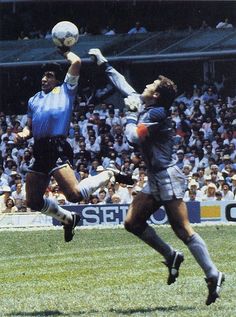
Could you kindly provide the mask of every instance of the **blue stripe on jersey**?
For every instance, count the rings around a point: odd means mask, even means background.
[[[132,118],[127,118],[127,120],[126,124],[137,124],[137,120],[136,120]]]
[[[153,122],[159,122],[163,120],[167,117],[165,109],[162,107],[158,107],[156,108],[150,109],[148,113],[149,115],[150,121]]]
[[[46,95],[43,91],[39,92],[29,99],[28,106],[28,117],[32,119],[32,127],[33,137],[36,139],[47,137],[51,137],[60,135],[66,137],[68,133],[74,101],[77,90],[77,86],[71,86],[64,82],[61,86],[57,86],[50,92]]]

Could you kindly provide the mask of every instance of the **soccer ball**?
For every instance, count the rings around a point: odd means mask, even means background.
[[[71,22],[67,21],[61,21],[54,26],[51,33],[52,35],[52,39],[55,45],[59,47],[63,46],[70,47],[74,45],[78,40],[79,36],[79,32],[77,26]]]

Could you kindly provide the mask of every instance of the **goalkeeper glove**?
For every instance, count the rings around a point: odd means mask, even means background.
[[[124,98],[124,102],[126,106],[128,111],[135,112],[137,112],[139,109],[141,103],[140,98],[138,95],[129,95],[128,97]]]
[[[101,49],[94,48],[92,49],[90,49],[88,53],[93,61],[94,61],[95,58],[95,62],[96,60],[98,66],[102,65],[103,63],[108,62],[107,60],[102,54],[100,50]]]

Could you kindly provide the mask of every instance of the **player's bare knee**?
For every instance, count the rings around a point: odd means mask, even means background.
[[[127,231],[133,233],[135,235],[140,236],[142,234],[146,227],[146,224],[135,223],[135,222],[130,221],[126,220],[124,223],[124,226]]]
[[[65,192],[64,195],[65,193],[66,199],[70,202],[75,203],[81,201],[83,197],[82,196],[80,192],[77,188],[74,188],[73,190],[69,192]]]

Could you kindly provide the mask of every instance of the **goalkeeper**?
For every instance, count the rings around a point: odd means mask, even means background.
[[[224,274],[218,270],[211,259],[206,245],[204,241],[193,229],[190,224],[186,205],[183,200],[183,196],[185,191],[185,178],[182,172],[177,166],[173,151],[173,135],[171,118],[169,116],[169,110],[176,96],[177,88],[174,82],[166,77],[160,76],[152,83],[147,85],[140,96],[127,82],[125,78],[110,65],[102,54],[99,49],[90,49],[89,54],[93,60],[95,60],[98,66],[103,67],[111,83],[123,94],[125,103],[128,109],[127,116],[126,135],[129,142],[138,145],[146,164],[147,168],[148,183],[138,195],[134,199],[129,208],[125,221],[125,228],[158,252],[164,257],[164,263],[168,267],[169,273],[167,282],[169,285],[175,282],[179,274],[179,268],[184,259],[183,253],[173,249],[173,247],[166,243],[147,222],[151,215],[160,207],[164,206],[171,226],[177,237],[184,242],[206,275],[206,281],[208,289],[208,293],[206,305],[215,302],[219,295],[224,278]]]

